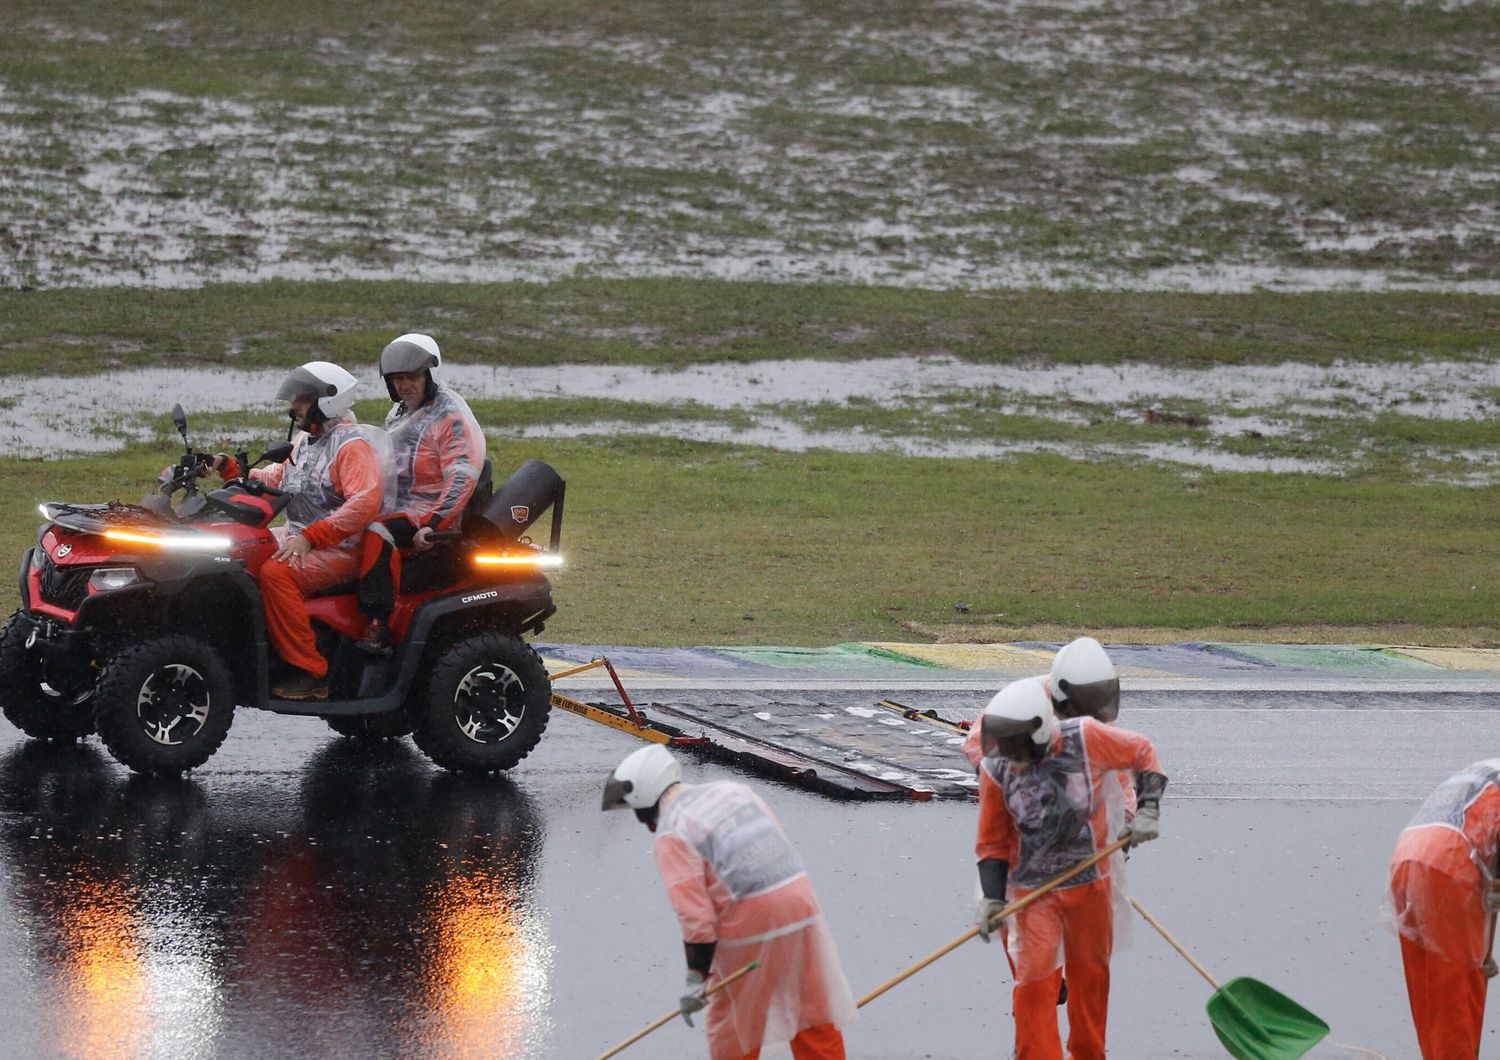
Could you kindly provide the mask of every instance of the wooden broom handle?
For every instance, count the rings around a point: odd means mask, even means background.
[[[1213,986],[1216,991],[1220,988],[1220,983],[1184,948],[1182,944],[1165,929],[1135,898],[1131,897],[1129,901],[1132,907],[1183,957],[1191,964],[1194,969]]]
[[[633,1044],[682,1014],[680,1009],[666,1014],[636,1034],[601,1055],[597,1060],[605,1060],[621,1052]],[[760,966],[758,961],[753,961],[704,990],[705,998],[719,991]]]
[[[1017,912],[1057,887],[1089,869],[1128,844],[1129,840],[1122,838],[1095,853],[1088,858],[1019,899],[1005,906],[992,919],[1002,919]],[[974,927],[875,989],[859,1000],[857,1007],[862,1007],[882,994],[979,934],[979,927]]]

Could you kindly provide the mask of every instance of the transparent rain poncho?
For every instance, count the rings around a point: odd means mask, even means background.
[[[1063,873],[1113,841],[1125,828],[1130,775],[1144,771],[1160,772],[1155,753],[1144,737],[1088,717],[1062,720],[1048,755],[1038,762],[1018,766],[999,757],[982,759],[981,768],[998,786],[1015,830],[1018,851],[1010,866],[1007,898],[1012,901]],[[1124,853],[1119,852],[1069,881],[1059,890],[1072,890],[1108,879],[1112,918],[1111,949],[1128,948],[1133,936]],[[1047,975],[1062,962],[1060,935],[1026,936],[1024,931],[1006,930],[1007,947],[1016,963]]]
[[[281,471],[277,485],[293,495],[286,509],[287,527],[296,533],[336,511],[345,501],[334,489],[331,469],[338,454],[344,446],[355,440],[363,440],[372,447],[380,464],[382,479],[382,512],[388,511],[396,494],[396,468],[392,456],[392,446],[385,432],[373,426],[358,423],[349,412],[338,418],[326,421],[318,439],[302,431],[295,437],[292,456],[283,464],[277,466]],[[360,527],[343,540],[338,547],[351,549],[364,528]]]
[[[1451,961],[1476,966],[1484,959],[1488,918],[1483,908],[1482,893],[1496,881],[1497,844],[1500,840],[1500,758],[1477,761],[1444,781],[1426,798],[1397,841],[1390,867],[1390,883],[1383,905],[1383,922],[1404,938]]]
[[[418,525],[433,515],[445,522],[463,508],[477,483],[485,458],[485,437],[469,406],[460,395],[443,385],[438,385],[433,400],[412,411],[397,403],[385,418],[396,471],[396,485],[389,511],[406,513]]]
[[[653,851],[687,942],[717,942],[710,982],[758,959],[762,967],[711,999],[706,1022],[711,1056],[735,1057],[790,1041],[801,1029],[826,1024],[841,1026],[854,1018],[855,1005],[815,894],[800,861],[768,806],[744,784],[725,781],[676,788],[661,812]]]

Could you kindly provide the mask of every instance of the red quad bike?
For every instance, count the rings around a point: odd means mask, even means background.
[[[557,567],[565,483],[549,465],[531,459],[494,492],[488,459],[457,531],[445,533],[429,552],[404,554],[401,583],[390,622],[393,647],[374,657],[354,645],[366,625],[349,582],[308,599],[319,648],[330,661],[330,699],[288,702],[269,697],[271,664],[255,572],[277,549],[269,527],[291,497],[247,477],[199,494],[210,459],[190,446],[180,404],[172,412],[186,452],[139,505],[43,503],[44,526],[20,562],[20,607],[0,630],[0,711],[31,737],[69,742],[96,732],[117,761],[140,773],[178,773],[204,763],[224,742],[237,704],[284,714],[321,716],[342,736],[379,740],[411,733],[424,754],[446,769],[480,773],[511,768],[536,747],[548,723],[551,687],[541,660],[522,635],[540,633],[555,609],[545,569]],[[525,533],[551,507],[549,547],[534,546]],[[281,443],[255,462],[287,460],[291,447]]]

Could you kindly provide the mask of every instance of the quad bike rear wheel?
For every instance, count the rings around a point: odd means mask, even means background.
[[[20,611],[16,611],[0,630],[0,711],[13,725],[33,738],[62,742],[72,742],[94,733],[94,676],[80,665],[68,666],[61,665],[28,648],[26,642],[32,630],[31,621]]]
[[[223,742],[233,721],[234,697],[229,670],[216,651],[206,643],[182,634],[156,637],[124,649],[107,662],[97,687],[95,714],[100,737],[115,758],[138,773],[176,774],[195,767],[207,760]]]
[[[551,685],[540,658],[530,646],[516,637],[489,631],[467,634],[440,650],[408,706],[413,721],[415,743],[436,763],[452,771],[483,773],[512,768],[540,742],[549,720]]]

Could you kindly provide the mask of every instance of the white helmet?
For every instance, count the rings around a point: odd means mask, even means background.
[[[1032,677],[1013,682],[1002,689],[988,702],[981,716],[981,746],[984,757],[1003,756],[1014,760],[1023,761],[1039,758],[1050,744],[1056,731],[1053,703],[1042,678]]]
[[[379,359],[379,371],[382,377],[395,373],[406,373],[426,370],[431,384],[436,384],[441,363],[441,354],[438,344],[431,336],[421,333],[406,333],[391,341],[383,350]],[[390,382],[386,379],[388,390],[393,401],[400,400]]]
[[[682,780],[682,769],[676,759],[661,744],[651,744],[630,754],[616,768],[606,782],[601,809],[606,810],[628,807],[640,813],[654,809],[667,789]]]
[[[335,418],[352,407],[359,382],[350,372],[335,364],[325,361],[312,361],[304,364],[293,370],[286,376],[276,394],[277,400],[286,400],[303,395],[317,397],[317,408],[325,418]]]
[[[1104,648],[1095,638],[1085,636],[1078,638],[1061,648],[1055,656],[1051,671],[1052,694],[1060,713],[1066,717],[1091,716],[1105,722],[1113,722],[1119,715],[1119,681],[1115,669]]]

